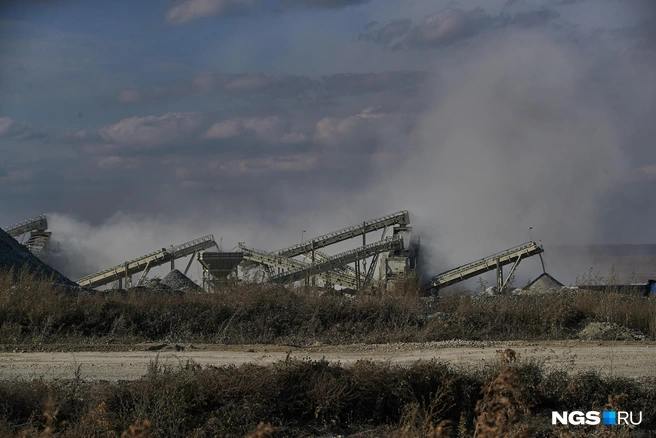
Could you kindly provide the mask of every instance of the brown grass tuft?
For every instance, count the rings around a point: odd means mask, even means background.
[[[248,438],[272,438],[275,430],[270,424],[265,424],[264,422],[260,422],[260,423],[250,434],[249,432]]]
[[[478,438],[513,437],[529,438],[535,430],[528,428],[520,423],[524,416],[530,413],[529,407],[520,402],[524,391],[520,383],[520,376],[517,368],[509,367],[503,370],[493,381],[482,390],[483,398],[478,401],[476,409],[478,416],[474,436]]]
[[[121,438],[149,438],[152,425],[149,420],[143,420],[141,421],[136,421],[128,427],[128,429],[121,434]]]

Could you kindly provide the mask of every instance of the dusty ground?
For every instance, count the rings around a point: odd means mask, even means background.
[[[107,380],[111,381],[136,379],[144,374],[150,362],[156,359],[160,362],[176,366],[191,360],[204,366],[216,366],[251,362],[263,364],[283,360],[288,355],[300,359],[323,359],[350,363],[363,359],[405,364],[421,359],[435,359],[461,366],[483,366],[492,362],[503,349],[513,348],[521,358],[534,358],[545,362],[546,367],[576,371],[596,370],[604,374],[639,378],[656,383],[656,342],[578,341],[534,342],[485,342],[451,341],[437,343],[329,346],[316,345],[304,348],[264,345],[174,345],[164,344],[112,345],[109,352],[107,346],[94,348],[87,346],[50,346],[50,351],[27,351],[25,347],[4,345],[0,354],[0,379],[25,378],[64,379],[74,377],[77,367],[85,380]]]

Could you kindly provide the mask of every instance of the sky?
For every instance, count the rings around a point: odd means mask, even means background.
[[[397,211],[409,209],[415,233],[421,235],[424,272],[433,274],[528,240],[528,229],[547,246],[566,243],[655,243],[656,231],[651,224],[656,198],[656,125],[656,6],[641,0],[172,0],[27,0],[2,3],[0,15],[0,227],[46,212],[60,256],[51,263],[74,278],[160,248],[212,233],[226,251],[241,242],[270,251],[296,243],[305,229],[306,238]]]

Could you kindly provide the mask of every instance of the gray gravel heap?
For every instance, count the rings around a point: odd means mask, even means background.
[[[15,273],[25,268],[30,273],[41,279],[52,279],[54,284],[60,285],[72,288],[80,288],[77,284],[49,266],[36,257],[23,245],[7,234],[4,230],[0,229],[0,271],[7,271],[13,268]]]
[[[162,283],[162,279],[158,278],[154,278],[148,280],[144,282],[143,286],[147,288],[156,290],[167,291],[169,292],[172,291],[172,288]]]
[[[548,273],[543,273],[532,282],[524,288],[524,291],[528,293],[540,294],[545,293],[556,292],[562,289],[564,285],[557,280]]]
[[[201,287],[199,286],[177,269],[174,269],[161,280],[159,284],[167,286],[174,290],[180,290],[190,292],[201,292]]]

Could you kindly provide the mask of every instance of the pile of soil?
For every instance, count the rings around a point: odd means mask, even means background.
[[[4,230],[0,229],[0,271],[8,271],[13,268],[13,272],[17,273],[24,269],[39,279],[48,280],[52,280],[53,284],[61,285],[70,288],[80,288],[77,284],[49,266],[36,257],[23,245],[7,234]]]
[[[625,341],[636,340],[648,340],[647,336],[636,330],[633,330],[613,323],[605,322],[592,322],[579,332],[578,337],[584,340],[621,340]]]
[[[189,292],[201,292],[201,287],[199,286],[177,269],[174,269],[162,279],[159,283],[160,287],[162,285],[169,287],[173,290],[179,290]]]

